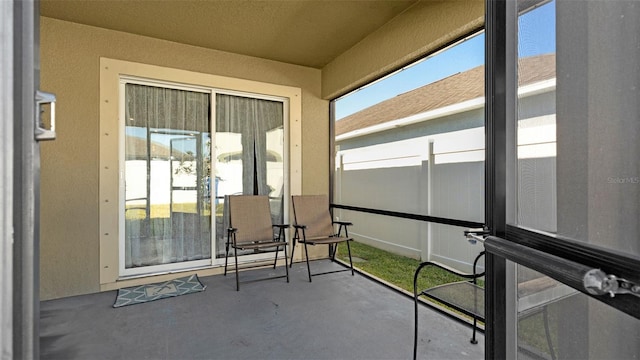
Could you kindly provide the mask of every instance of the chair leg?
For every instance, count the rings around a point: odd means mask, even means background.
[[[291,260],[289,265],[290,269],[292,266],[294,255],[295,248],[296,244],[297,231],[296,229],[296,234],[293,239],[292,243]]]
[[[289,283],[289,272],[287,264],[288,263],[287,252],[286,245],[284,245],[285,263],[285,267],[287,283]]]
[[[352,261],[352,257],[350,249],[350,241],[346,241],[348,250],[349,257],[351,270],[352,276],[354,276],[354,270]]]
[[[276,246],[275,256],[274,261],[273,269],[275,269],[277,264],[277,258],[280,246]]]
[[[413,355],[413,360],[417,360],[417,354],[418,332],[418,304],[417,285],[417,281],[419,270],[419,268],[414,276],[414,287],[413,291],[414,299],[414,332]]]
[[[312,280],[310,268],[308,252],[307,248],[307,244],[305,241],[304,245],[305,253],[306,262],[308,271],[309,281],[312,282]]]
[[[556,360],[556,356],[553,347],[549,326],[547,307],[546,304],[543,309],[543,318],[545,330],[546,339],[548,344],[549,349],[551,358],[552,360]]]
[[[238,292],[239,290],[239,282],[238,265],[237,252],[237,248],[234,247],[235,268],[236,282],[236,286]]]
[[[225,251],[226,252],[225,259],[224,276],[226,276],[227,272],[227,266],[229,251],[229,237],[226,242]]]
[[[474,321],[473,326],[473,330],[472,337],[470,341],[470,343],[475,344],[479,343],[478,342],[476,338],[477,323],[477,319],[474,315],[473,319]]]

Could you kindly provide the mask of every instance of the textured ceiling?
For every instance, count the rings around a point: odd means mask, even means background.
[[[42,16],[172,41],[197,46],[317,68],[321,68],[419,0],[202,0],[198,1],[190,0],[41,0],[40,10]]]

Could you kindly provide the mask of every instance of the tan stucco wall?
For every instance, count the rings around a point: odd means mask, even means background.
[[[310,194],[328,192],[328,101],[320,99],[321,75],[320,70],[180,44],[41,17],[41,89],[57,94],[57,141],[42,144],[41,193],[41,268],[40,275],[42,300],[100,291],[99,204],[99,129],[100,57],[104,57],[225,76],[302,88],[302,192]]]
[[[484,22],[484,0],[447,0],[443,1],[421,1],[386,24],[324,67],[322,73],[322,98],[332,99],[400,68],[483,26]]]

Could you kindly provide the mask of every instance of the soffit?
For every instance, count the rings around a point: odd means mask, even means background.
[[[290,0],[286,1],[270,0],[261,1],[249,0],[165,0],[161,1],[145,0],[111,1],[79,0],[40,0],[40,11],[42,16],[93,26],[197,46],[317,68],[321,68],[419,0]]]

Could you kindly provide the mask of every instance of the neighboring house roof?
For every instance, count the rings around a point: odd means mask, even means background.
[[[406,92],[350,115],[336,122],[335,129],[336,136],[360,129],[407,117],[474,99],[484,96],[484,65],[459,73],[408,92]],[[518,72],[519,86],[527,85],[555,78],[555,54],[547,54],[520,59]]]

